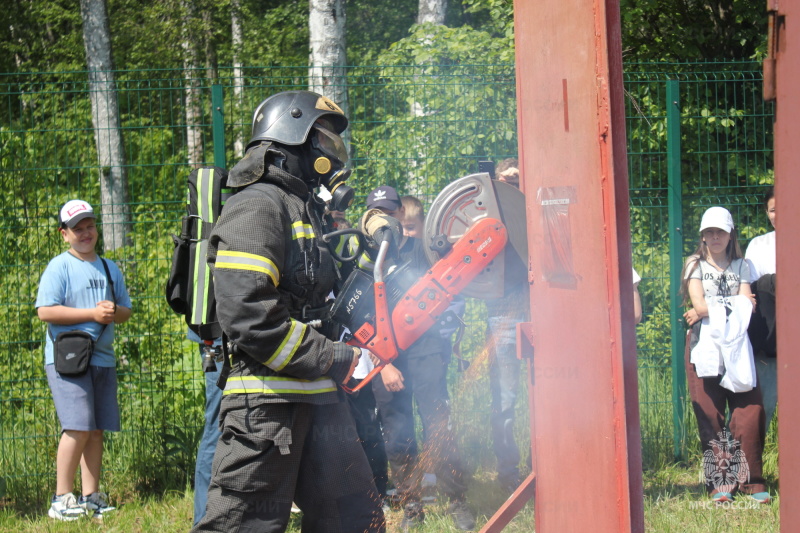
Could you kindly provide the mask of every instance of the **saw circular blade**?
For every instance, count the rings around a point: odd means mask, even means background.
[[[440,252],[431,248],[431,244],[444,238],[450,245],[460,239],[475,222],[483,218],[490,217],[501,220],[506,227],[508,239],[506,250],[494,259],[461,294],[478,298],[497,298],[503,296],[504,282],[512,276],[521,276],[520,272],[527,272],[527,224],[524,194],[514,186],[492,179],[486,172],[463,177],[448,184],[435,199],[426,218],[424,230],[425,252],[432,265],[441,258]],[[512,263],[517,263],[517,268],[512,268]],[[524,268],[518,268],[520,260]]]

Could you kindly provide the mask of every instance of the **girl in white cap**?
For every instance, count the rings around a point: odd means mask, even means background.
[[[765,418],[761,391],[757,383],[752,351],[747,335],[747,327],[756,302],[749,287],[750,271],[748,263],[743,260],[730,212],[722,207],[712,207],[705,212],[701,221],[699,246],[686,262],[682,277],[682,292],[685,305],[688,297],[692,307],[683,315],[691,329],[687,333],[685,360],[688,386],[697,420],[702,448],[704,452],[703,461],[706,488],[715,502],[730,501],[738,490],[760,503],[767,503],[770,499],[762,474],[762,456],[765,434]],[[726,410],[731,415],[727,425]]]

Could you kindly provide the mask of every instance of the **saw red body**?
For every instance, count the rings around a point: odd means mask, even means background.
[[[367,349],[381,361],[352,391],[362,388],[403,350],[407,349],[437,322],[437,318],[445,311],[455,297],[480,273],[503,251],[507,242],[507,233],[504,224],[498,219],[487,217],[478,221],[453,245],[451,250],[435,263],[402,297],[391,312],[381,271],[386,251],[383,247],[376,265],[374,289],[375,293],[375,313],[374,320],[366,322],[354,332],[348,344]]]

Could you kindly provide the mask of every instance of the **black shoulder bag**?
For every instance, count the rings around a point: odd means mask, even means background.
[[[49,325],[48,330],[53,342],[55,369],[60,375],[74,377],[83,376],[88,370],[90,361],[94,351],[95,339],[87,332],[80,330],[72,330],[61,332],[54,339]],[[111,291],[112,300],[116,306],[116,302],[113,281],[105,260],[101,257],[102,262]],[[98,341],[104,332],[107,325],[105,323],[98,337]]]

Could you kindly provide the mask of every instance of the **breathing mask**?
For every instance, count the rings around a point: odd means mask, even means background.
[[[331,210],[344,211],[352,204],[355,196],[355,191],[344,183],[353,171],[347,165],[349,158],[345,144],[341,137],[332,130],[328,121],[324,119],[318,119],[312,127],[310,138],[311,144],[311,155],[313,159],[313,171],[321,177],[319,183],[327,188],[331,195],[329,206]]]

